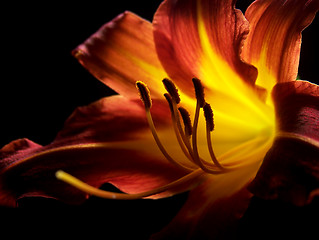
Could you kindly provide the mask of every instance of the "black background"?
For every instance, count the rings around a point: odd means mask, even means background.
[[[1,66],[0,110],[1,146],[15,139],[25,137],[41,144],[48,144],[62,127],[65,120],[77,106],[85,105],[113,92],[88,73],[71,55],[72,50],[86,39],[102,25],[124,11],[129,10],[149,20],[152,19],[153,14],[161,1],[157,0],[141,1],[100,1],[76,2],[48,1],[40,3],[12,2],[1,5]],[[53,200],[37,198],[24,200],[19,203],[20,210],[1,208],[6,223],[0,230],[7,232],[9,226],[25,230],[10,231],[10,234],[20,234],[26,237],[31,237],[57,235],[80,236],[85,233],[94,233],[106,239],[122,239],[127,236],[136,239],[147,239],[148,235],[159,230],[168,223],[185,201],[188,193],[171,198],[156,201],[148,200],[125,202],[117,202],[93,198],[81,206],[69,206]],[[318,199],[312,205],[302,208],[294,207],[278,201],[265,201],[255,197],[242,221],[239,235],[243,238],[260,239],[267,235],[273,239],[290,236],[315,233],[315,227],[318,222]],[[318,72],[318,18],[303,34],[303,41],[299,73],[302,79],[319,83]],[[239,1],[236,5],[244,10],[251,1]],[[39,230],[45,230],[47,235],[41,235]],[[112,233],[116,233],[118,237],[110,237]]]

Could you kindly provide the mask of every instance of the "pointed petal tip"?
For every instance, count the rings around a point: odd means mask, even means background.
[[[129,11],[125,11],[101,27],[85,41],[72,51],[72,55],[95,77],[121,95],[129,97],[136,97],[135,82],[139,80],[146,82],[152,91],[153,95],[157,95],[159,87],[163,87],[155,80],[159,80],[166,76],[166,74],[159,61],[155,49],[153,37],[152,24],[148,21]]]

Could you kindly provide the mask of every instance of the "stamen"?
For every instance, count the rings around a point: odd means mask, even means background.
[[[183,107],[179,107],[178,109],[181,115],[184,125],[185,130],[185,134],[188,136],[191,136],[192,134],[192,125],[189,112],[184,108]]]
[[[168,161],[172,163],[174,165],[182,169],[187,171],[191,171],[195,169],[185,166],[177,161],[174,160],[168,153],[162,144],[158,136],[152,117],[150,111],[151,103],[151,99],[149,94],[149,90],[146,84],[142,82],[138,81],[136,84],[138,90],[139,90],[141,98],[145,106],[145,110],[148,124],[154,139],[159,149]]]
[[[168,103],[170,108],[174,131],[178,141],[179,145],[181,148],[185,156],[193,163],[192,150],[191,150],[189,141],[186,138],[182,130],[181,131],[181,126],[180,122],[179,117],[176,112],[176,103],[172,101],[172,97],[168,94],[164,94],[164,95]]]
[[[194,120],[193,129],[192,143],[194,154],[195,159],[197,164],[201,165],[197,146],[197,131],[199,118],[200,108],[202,108],[203,107],[205,103],[203,86],[202,85],[199,79],[195,78],[192,79],[194,85],[197,102],[196,105]]]
[[[195,78],[192,79],[194,85],[196,98],[197,100],[194,119],[193,129],[192,133],[193,133],[192,139],[192,143],[194,155],[195,160],[198,165],[201,165],[198,151],[197,144],[197,132],[199,117],[200,108],[202,108],[203,107],[205,103],[204,94],[204,90],[202,85],[199,79]]]
[[[214,125],[213,112],[211,107],[210,104],[206,103],[203,108],[204,112],[205,119],[206,121],[206,125],[209,130],[212,131],[214,130]]]
[[[103,198],[109,199],[132,200],[144,198],[161,193],[167,191],[176,189],[181,186],[185,185],[189,185],[192,183],[204,173],[200,170],[196,170],[185,176],[179,179],[168,184],[152,190],[143,192],[142,193],[132,194],[118,193],[106,191],[96,188],[87,184],[73,176],[61,170],[56,172],[56,178],[65,182],[86,193],[92,195]],[[198,181],[199,184],[199,178]]]
[[[192,133],[192,129],[190,120],[188,126],[190,126],[185,133],[183,132],[180,120],[180,117],[177,110],[177,104],[180,103],[180,97],[178,93],[178,90],[175,85],[172,81],[166,78],[164,80],[163,78],[163,83],[166,89],[169,93],[169,96],[175,101],[169,101],[169,100],[168,96],[164,94],[164,95],[169,102],[170,108],[172,110],[173,114],[175,120],[172,122],[176,123],[179,134],[175,131],[176,135],[180,135],[181,139],[182,139],[184,144],[183,144],[179,141],[181,147],[183,151],[188,158],[192,163],[194,163],[192,155],[193,153],[189,139],[189,137]],[[186,154],[185,150],[189,152]],[[174,125],[174,129],[176,129],[175,127]],[[186,146],[187,150],[185,148]]]
[[[136,86],[139,92],[141,100],[142,100],[146,109],[150,109],[152,105],[151,97],[150,96],[150,92],[146,84],[140,81],[137,81],[136,84]]]
[[[217,159],[213,149],[212,140],[211,134],[212,132],[206,124],[206,135],[207,145],[210,156],[210,157],[215,165],[221,169],[226,170],[226,168],[225,168],[221,165]]]
[[[194,170],[194,169],[183,165],[177,161],[176,161],[169,155],[164,147],[161,142],[157,134],[157,132],[155,128],[154,123],[149,110],[146,110],[146,114],[148,123],[152,133],[154,139],[158,147],[167,160],[176,166],[183,169],[184,170],[190,171]]]
[[[166,99],[169,105],[170,110],[172,115],[174,116],[174,112],[172,98],[170,94],[166,93],[165,92],[164,96]]]
[[[195,90],[196,98],[199,103],[199,106],[202,108],[205,104],[204,90],[203,85],[202,85],[200,80],[196,78],[194,78],[192,79]]]
[[[165,78],[163,82],[169,94],[164,94],[165,97],[169,104],[173,123],[173,127],[179,144],[183,152],[193,165],[194,163],[207,173],[216,174],[224,173],[225,169],[220,165],[215,157],[214,157],[211,145],[210,134],[208,139],[211,155],[214,163],[209,163],[199,157],[197,143],[197,131],[199,118],[200,108],[203,108],[206,104],[204,96],[204,89],[199,79],[193,78],[194,87],[197,101],[193,126],[192,128],[190,119],[186,121],[186,117],[189,114],[182,110],[178,110],[184,114],[183,121],[188,122],[185,126],[188,125],[188,130],[185,129],[185,134],[182,129],[180,121],[180,117],[177,110],[177,105],[180,101],[178,91],[173,82]],[[162,144],[157,134],[150,111],[151,105],[151,99],[149,91],[145,83],[139,81],[135,84],[140,93],[141,98],[145,106],[146,114],[148,123],[154,139],[159,149],[168,161],[178,167],[188,171],[194,171],[194,167],[183,164],[173,159],[168,153]],[[213,114],[209,112],[209,104],[206,108],[207,122],[209,122],[209,133],[213,128]],[[190,143],[190,137],[192,133],[192,146]],[[217,165],[218,170],[214,169]]]
[[[180,102],[180,97],[178,91],[178,90],[175,85],[172,81],[166,78],[162,80],[163,83],[166,89],[171,96],[173,100],[174,100],[176,104],[179,104]]]
[[[214,128],[213,112],[210,105],[206,103],[203,109],[206,121],[206,132],[207,144],[210,155],[212,160],[215,165],[221,169],[225,170],[225,168],[220,164],[215,155],[212,146],[211,137],[211,133],[214,129]]]
[[[224,171],[219,169],[220,170],[214,170],[206,166],[204,160],[200,158],[198,150],[197,141],[197,130],[198,126],[200,109],[205,106],[204,90],[202,85],[199,79],[195,78],[193,78],[193,80],[195,91],[197,102],[195,112],[193,128],[192,142],[194,162],[204,171],[208,173],[215,174],[219,174],[224,173]]]

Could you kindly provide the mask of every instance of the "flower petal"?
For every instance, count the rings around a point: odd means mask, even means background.
[[[129,99],[120,95],[115,95],[115,96],[103,98],[87,106],[77,108],[65,123],[64,127],[58,134],[55,140],[56,144],[58,142],[62,144],[81,143],[104,142],[120,141],[132,139],[136,139],[138,134],[146,130],[149,131],[149,127],[146,120],[145,109],[141,100],[139,99]],[[157,127],[161,127],[170,124],[170,113],[167,104],[164,100],[153,100],[153,104],[152,111],[153,119]]]
[[[56,179],[55,172],[61,169],[98,188],[103,183],[110,182],[123,191],[130,193],[136,193],[146,191],[169,183],[187,174],[166,161],[158,150],[156,144],[151,140],[145,117],[144,107],[133,100],[129,100],[120,95],[103,99],[87,107],[78,108],[66,123],[65,128],[59,134],[53,143],[43,147],[27,140],[15,141],[1,149],[0,173],[0,204],[14,206],[18,198],[29,196],[41,196],[57,198],[70,203],[85,201],[86,195],[74,188]],[[163,103],[158,104],[153,100],[154,121],[158,124],[164,126],[167,122],[167,117],[162,111]],[[153,198],[163,197],[182,190],[174,188],[173,192],[169,191]],[[120,135],[113,139],[116,134]]]
[[[250,188],[253,193],[259,196],[269,199],[280,198],[298,205],[303,205],[310,202],[315,195],[318,195],[319,185],[319,90],[319,86],[303,81],[294,81],[276,85],[274,89],[273,96],[276,106],[276,111],[278,122],[278,136],[272,147],[267,154],[261,167],[257,175]]]
[[[246,188],[247,184],[255,175],[259,164],[255,163],[230,173],[217,176],[209,176],[206,181],[191,191],[187,201],[179,213],[167,227],[161,232],[153,236],[153,239],[228,239],[233,239],[238,221],[242,216],[247,208],[252,195]]]
[[[30,158],[21,158],[8,168],[2,169],[0,183],[1,201],[1,205],[15,206],[17,199],[28,196],[38,196],[51,197],[59,199],[69,203],[78,203],[84,201],[87,196],[78,190],[56,179],[54,174],[57,170],[62,169],[73,175],[78,177],[85,182],[93,186],[98,187],[104,183],[109,182],[113,184],[123,191],[130,193],[137,193],[147,191],[167,184],[186,174],[154,156],[128,149],[99,144],[84,144],[75,146],[58,148],[32,155]],[[165,196],[173,194],[171,192],[167,192]]]
[[[155,97],[160,89],[164,91],[161,80],[168,75],[163,70],[156,53],[154,44],[151,24],[130,12],[125,12],[110,22],[101,27],[98,31],[73,51],[73,55],[79,60],[81,64],[91,72],[94,76],[120,94],[129,97],[136,97],[135,81],[142,81],[146,83],[153,92],[151,96]]]
[[[212,0],[196,0],[178,1],[166,0],[161,5],[155,14],[153,22],[154,30],[154,38],[158,55],[165,69],[169,75],[179,86],[185,92],[190,94],[191,84],[191,79],[194,77],[200,78],[207,86],[218,88],[221,84],[230,79],[234,80],[239,76],[241,80],[253,85],[257,75],[256,68],[245,63],[239,57],[242,45],[242,41],[246,36],[248,29],[248,24],[241,12],[234,9],[235,1],[228,0],[222,1]]]
[[[301,42],[301,31],[310,24],[314,17],[316,12],[319,8],[319,2],[315,0],[256,0],[247,10],[245,15],[250,24],[250,31],[244,45],[242,56],[246,61],[257,67],[258,71],[258,77],[256,83],[260,86],[266,88],[270,93],[273,86],[278,82],[294,81],[297,77]]]

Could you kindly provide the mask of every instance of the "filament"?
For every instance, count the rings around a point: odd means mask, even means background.
[[[183,152],[186,157],[193,163],[192,151],[189,151],[189,148],[186,146],[185,141],[185,137],[183,131],[181,130],[181,126],[178,114],[177,113],[176,107],[176,103],[174,102],[169,94],[164,94],[165,97],[169,104],[171,112],[171,116],[173,124],[173,128],[178,141],[179,145]]]
[[[214,170],[205,166],[205,161],[200,158],[197,145],[197,131],[199,118],[200,108],[200,103],[198,100],[197,103],[195,113],[193,129],[192,141],[193,151],[194,160],[197,165],[204,171],[211,174],[220,174],[225,172],[221,170]]]
[[[184,155],[189,161],[184,163],[174,159],[166,150],[159,137],[156,129],[154,123],[151,113],[152,102],[150,92],[146,84],[140,81],[136,82],[136,86],[139,92],[140,97],[145,107],[146,118],[154,140],[159,150],[168,161],[175,166],[183,170],[188,172],[188,174],[166,185],[144,192],[132,194],[109,192],[94,187],[61,170],[56,172],[56,177],[60,180],[65,182],[88,194],[109,199],[116,199],[131,200],[144,198],[156,195],[167,191],[179,189],[179,187],[188,186],[195,183],[199,183],[200,178],[204,173],[215,174],[222,174],[238,168],[239,163],[243,161],[221,164],[218,160],[215,155],[213,148],[211,135],[214,128],[214,124],[213,113],[210,105],[206,103],[204,93],[204,88],[199,79],[193,77],[192,81],[195,89],[196,103],[193,125],[192,125],[188,111],[182,107],[177,107],[181,100],[176,87],[172,81],[164,78],[163,83],[168,93],[164,94],[169,106],[174,131],[179,145]],[[199,119],[201,107],[203,108],[206,121],[206,141],[211,161],[202,159],[199,154],[197,139]],[[229,160],[228,156],[238,152],[237,159],[245,151],[239,152],[243,149],[247,149],[248,146],[256,146],[263,138],[257,138],[236,147],[224,154],[219,156],[219,160],[227,158]],[[281,133],[280,137],[285,137],[292,138],[308,142],[315,146],[319,146],[318,141],[306,139],[297,135],[290,135],[287,133]],[[259,151],[257,147],[248,153],[244,155],[245,159]],[[185,127],[183,131],[181,121],[181,116]],[[263,142],[263,144],[268,144],[268,142]],[[236,167],[227,167],[237,165]]]
[[[177,127],[184,144],[187,149],[190,158],[193,163],[193,152],[189,139],[189,133],[186,133],[186,129],[185,132],[182,130],[182,127],[180,119],[178,112],[176,103],[173,102],[173,108],[174,114],[176,121]]]
[[[144,104],[148,124],[151,131],[153,137],[159,149],[164,156],[169,162],[178,167],[182,169],[187,171],[191,171],[195,169],[192,168],[184,165],[173,159],[168,153],[161,142],[158,136],[152,117],[150,111],[151,105],[151,101],[150,92],[148,88],[145,83],[139,81],[135,84],[140,94],[141,99]]]
[[[188,139],[192,134],[192,125],[189,113],[188,112],[185,108],[181,107],[178,108],[178,109],[182,117],[185,128],[185,135]]]
[[[158,147],[167,160],[174,165],[185,170],[190,171],[194,170],[194,169],[184,165],[175,160],[169,155],[164,147],[161,142],[159,138],[156,130],[154,124],[154,123],[150,112],[148,108],[146,111],[147,120],[151,131],[154,139]]]
[[[208,150],[210,155],[211,159],[215,165],[221,169],[225,170],[225,169],[219,162],[216,157],[212,147],[211,136],[211,132],[209,127],[207,124],[206,129],[206,134]]]

